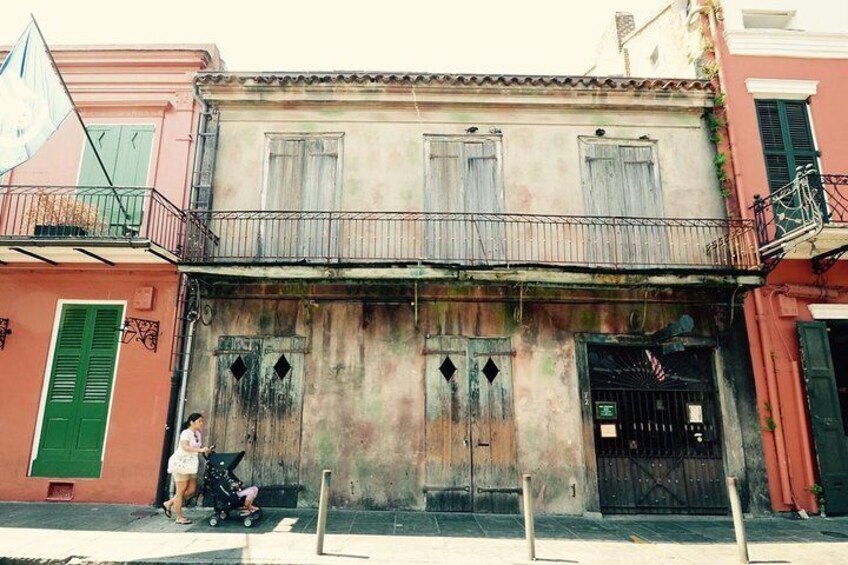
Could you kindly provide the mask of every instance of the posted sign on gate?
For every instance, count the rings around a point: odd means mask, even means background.
[[[617,403],[612,401],[597,401],[595,404],[595,414],[596,420],[617,420]]]

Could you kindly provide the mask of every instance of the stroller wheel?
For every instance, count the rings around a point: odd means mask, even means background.
[[[214,516],[210,517],[208,521],[210,526],[212,527],[216,527],[219,523],[219,521],[218,517]]]
[[[217,513],[217,517],[221,520],[225,520],[228,518],[228,514],[229,514],[227,510],[219,510]]]
[[[248,528],[252,527],[253,523],[254,523],[252,518],[250,517],[246,517],[243,522],[245,527]]]

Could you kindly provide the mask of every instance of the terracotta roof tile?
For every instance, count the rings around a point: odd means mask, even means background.
[[[638,78],[554,75],[453,74],[447,73],[412,73],[358,72],[292,72],[270,73],[199,73],[194,81],[199,85],[246,84],[250,82],[261,85],[278,86],[332,84],[422,85],[526,87],[552,87],[582,89],[649,90],[660,91],[712,91],[713,87],[709,81],[696,79]]]

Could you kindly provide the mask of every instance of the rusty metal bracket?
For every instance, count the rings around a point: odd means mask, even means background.
[[[515,494],[522,494],[522,488],[518,487],[477,487],[477,493],[492,493]]]
[[[5,346],[5,341],[7,336],[12,334],[12,330],[9,327],[9,318],[0,318],[0,350],[3,350]]]
[[[471,492],[470,486],[424,486],[422,490],[425,494],[429,492]]]

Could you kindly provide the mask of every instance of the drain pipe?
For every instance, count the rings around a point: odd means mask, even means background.
[[[771,337],[766,322],[766,314],[763,305],[761,288],[753,289],[755,315],[760,341],[760,350],[762,363],[766,373],[766,391],[767,399],[773,415],[779,423],[773,431],[774,441],[778,459],[778,472],[781,488],[781,496],[783,504],[790,506],[796,506],[792,497],[786,449],[786,442],[783,430],[783,420],[775,370],[772,357],[772,350]]]
[[[163,442],[158,483],[156,493],[156,506],[167,500],[168,482],[167,464],[171,454],[175,448],[175,443],[179,437],[174,430],[180,427],[184,413],[185,397],[185,392],[187,384],[187,374],[190,364],[190,355],[197,315],[196,311],[190,309],[191,303],[191,297],[186,295],[181,306],[186,315],[182,317],[180,329],[186,337],[181,345],[182,363],[173,369],[166,421],[165,436]],[[188,285],[187,279],[183,284]],[[190,292],[187,287],[186,292]]]

